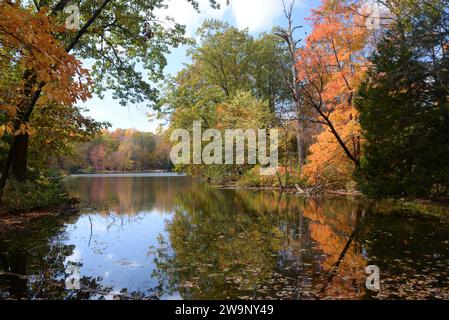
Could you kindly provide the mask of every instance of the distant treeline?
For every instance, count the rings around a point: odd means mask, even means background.
[[[155,170],[172,170],[172,165],[169,158],[170,147],[165,143],[162,135],[146,132],[141,132],[134,129],[118,129],[114,131],[102,130],[101,133],[90,141],[79,143],[73,146],[74,153],[73,155],[61,158],[56,162],[53,165],[72,173],[89,173],[109,171],[114,172],[139,172]]]

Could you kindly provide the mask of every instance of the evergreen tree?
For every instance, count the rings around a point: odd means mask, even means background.
[[[421,13],[414,19],[408,20],[407,24],[399,22],[378,45],[376,53],[372,57],[372,65],[366,80],[361,86],[356,104],[361,114],[360,120],[366,142],[361,167],[356,173],[360,188],[365,194],[375,197],[415,197],[419,198],[449,196],[449,140],[448,67],[448,57],[447,53],[448,33],[442,26],[447,26],[447,13],[434,11]],[[409,23],[416,23],[413,29],[440,30],[424,37],[419,33],[407,31]]]

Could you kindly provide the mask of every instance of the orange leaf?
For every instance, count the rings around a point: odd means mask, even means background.
[[[13,106],[0,106],[0,110],[2,110],[6,111],[9,117],[15,117],[15,116],[17,113],[17,108]]]

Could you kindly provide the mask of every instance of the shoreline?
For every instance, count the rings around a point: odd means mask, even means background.
[[[120,173],[116,173],[110,172],[112,173],[95,173],[87,174],[89,173],[76,174],[72,174],[64,176],[64,178],[68,178],[89,177],[124,177],[185,177],[188,175],[170,172],[134,172]]]
[[[309,199],[353,198],[357,200],[364,200],[382,205],[392,206],[401,211],[414,211],[418,213],[428,214],[439,210],[439,215],[449,219],[449,201],[442,201],[426,199],[395,199],[391,198],[375,199],[370,199],[357,190],[340,190],[322,189],[315,193],[311,187],[302,189],[298,186],[294,187],[281,188],[277,186],[264,186],[252,187],[244,186],[232,183],[224,184],[216,184],[203,178],[193,177],[183,173],[161,172],[147,172],[143,173],[127,173],[123,174],[107,173],[85,174],[77,174],[65,176],[64,178],[96,178],[132,177],[177,178],[189,178],[205,182],[209,187],[219,190],[238,190],[264,193],[269,192],[283,193],[297,196],[298,198]],[[78,210],[80,206],[79,203],[71,207],[62,207],[45,208],[26,211],[8,211],[0,207],[0,224],[7,223],[17,223],[48,215],[59,216],[69,215],[74,211]]]
[[[68,216],[72,213],[63,213],[63,207],[59,208],[38,209],[27,211],[21,211],[15,212],[0,210],[0,232],[1,228],[17,226],[20,226],[35,219],[37,219],[51,216],[56,218],[66,216]]]
[[[361,197],[365,197],[363,194],[356,190],[352,191],[340,190],[326,190],[322,193],[316,196],[308,196],[305,192],[301,192],[296,188],[289,187],[285,188],[273,187],[266,186],[256,187],[249,187],[234,185],[211,185],[212,189],[213,188],[224,190],[240,190],[257,191],[261,191],[282,192],[288,194],[296,194],[303,197],[308,198],[317,198],[329,196],[348,196]]]

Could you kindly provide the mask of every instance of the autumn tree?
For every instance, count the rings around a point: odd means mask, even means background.
[[[163,132],[155,133],[147,132],[143,132],[133,129],[118,129],[111,131],[103,129],[88,141],[74,139],[67,144],[66,148],[73,150],[77,150],[77,152],[70,152],[50,162],[49,167],[53,169],[61,169],[70,173],[89,173],[106,171],[111,172],[119,172],[126,171],[143,172],[151,170],[167,170],[171,169],[171,164],[168,156],[170,151],[167,147]]]
[[[180,75],[192,76],[201,76],[203,80],[197,78],[197,85],[204,87],[212,86],[220,91],[225,99],[232,97],[239,91],[249,91],[259,100],[269,102],[270,110],[274,113],[277,106],[286,99],[287,90],[284,85],[280,65],[286,58],[281,41],[272,35],[264,34],[257,38],[253,37],[247,30],[240,30],[225,23],[215,20],[207,20],[197,32],[199,42],[190,48],[189,53],[192,60],[191,67],[180,73]]]
[[[72,156],[83,151],[76,148],[81,144],[91,140],[92,138],[101,133],[101,130],[108,127],[110,123],[100,122],[95,120],[90,117],[84,115],[84,109],[76,106],[66,106],[50,104],[36,109],[31,118],[32,128],[29,150],[29,160],[28,162],[29,170],[41,174],[50,169],[66,170],[63,159],[67,156]]]
[[[296,67],[304,105],[314,110],[314,114],[306,120],[322,125],[322,132],[316,138],[316,142],[310,149],[311,154],[308,158],[308,163],[305,167],[304,172],[314,183],[324,179],[335,182],[350,178],[353,168],[360,166],[360,152],[361,138],[358,120],[358,114],[353,104],[358,85],[363,78],[366,67],[364,47],[366,47],[367,33],[365,26],[365,17],[358,14],[358,2],[325,0],[318,9],[314,10],[310,20],[312,27],[312,32],[307,38],[303,47],[297,51],[297,62]]]
[[[19,180],[23,180],[27,177],[25,169],[27,157],[29,130],[29,120],[38,101],[40,106],[52,103],[71,105],[78,100],[85,100],[90,96],[89,89],[90,79],[86,70],[81,67],[81,63],[67,53],[53,35],[64,31],[64,26],[57,23],[52,23],[52,15],[46,7],[32,14],[30,7],[23,7],[20,2],[14,3],[2,1],[0,8],[2,19],[0,23],[0,46],[2,50],[1,64],[6,65],[6,69],[17,72],[17,76],[10,77],[17,89],[2,96],[1,108],[8,110],[8,117],[2,127],[2,135],[6,133],[14,136],[3,170],[0,182],[0,191],[3,190],[10,168],[13,175]]]
[[[194,121],[202,120],[202,130],[217,129],[221,134],[221,138],[225,139],[225,131],[228,129],[240,129],[244,131],[248,129],[269,128],[273,120],[272,114],[270,112],[268,103],[260,101],[253,96],[250,92],[238,91],[232,98],[210,107],[205,114],[191,109],[181,108],[174,112],[171,118],[171,125],[168,131],[169,135],[173,129],[182,128],[189,130],[193,130],[192,125]],[[230,177],[236,177],[253,167],[255,164],[248,164],[245,160],[245,164],[223,164],[225,154],[225,150],[220,147],[222,163],[206,164],[195,164],[178,166],[179,169],[190,174],[199,176],[203,175],[215,179]],[[244,155],[248,155],[248,144],[245,143]],[[237,159],[238,155],[234,152],[233,159]],[[207,145],[211,142],[204,141],[203,146]],[[215,151],[211,152],[211,156],[216,156]]]

